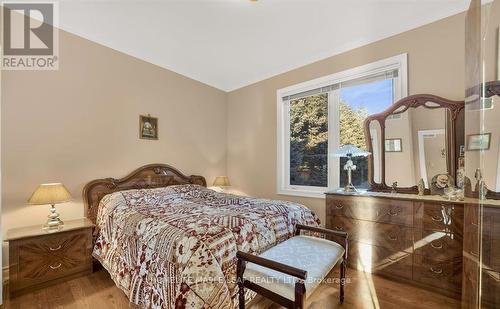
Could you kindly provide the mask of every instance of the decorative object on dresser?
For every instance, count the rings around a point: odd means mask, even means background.
[[[331,192],[326,194],[326,228],[347,232],[350,240],[348,258],[348,266],[367,272],[379,274],[399,281],[403,281],[453,297],[460,298],[461,288],[463,221],[464,216],[463,203],[446,201],[439,196],[421,196],[410,194],[396,194],[376,192],[358,193]]]
[[[139,136],[141,139],[158,140],[158,118],[152,116],[148,114],[147,116],[143,115],[139,115]]]
[[[50,212],[48,219],[44,227],[52,231],[60,228],[64,225],[63,221],[59,217],[59,215],[56,211],[55,204],[67,202],[71,200],[71,195],[62,183],[51,183],[49,184],[41,184],[34,192],[28,201],[29,204],[36,205],[51,205]]]
[[[344,302],[344,290],[346,271],[346,264],[348,245],[348,234],[343,232],[296,224],[295,237],[290,238],[258,255],[254,255],[240,251],[237,252],[237,275],[239,302],[239,309],[245,309],[245,287],[287,308],[294,309],[304,309],[306,299],[324,279],[336,264],[340,263],[340,303]],[[316,237],[301,235],[300,230],[325,235],[329,240]],[[310,252],[316,252],[312,256]]]
[[[352,171],[357,169],[352,160],[352,157],[367,156],[371,154],[366,151],[360,149],[351,144],[347,144],[342,146],[335,151],[333,155],[336,157],[345,157],[349,159],[344,166],[344,168],[347,172],[347,177],[348,177],[346,186],[344,188],[344,192],[355,192],[357,191],[352,182]]]
[[[424,196],[425,194],[425,184],[423,179],[421,178],[418,183],[418,195],[420,196]]]
[[[432,179],[430,187],[431,195],[442,195],[445,193],[445,189],[447,188],[451,188],[455,185],[451,176],[447,174],[436,174]]]
[[[418,181],[423,178],[426,188],[425,193],[430,194],[431,177],[439,173],[448,174],[455,179],[457,157],[460,151],[460,145],[464,145],[463,135],[459,133],[459,128],[463,122],[464,112],[464,101],[454,101],[428,94],[408,96],[400,100],[381,113],[369,116],[365,122],[365,140],[367,141],[368,151],[380,155],[368,157],[368,180],[371,191],[391,192],[390,184],[396,182],[400,185],[395,189],[399,193],[418,193]],[[384,141],[396,138],[401,139],[401,146],[402,152],[395,152],[391,145],[386,145]],[[393,118],[396,114],[399,118]]]
[[[6,239],[9,243],[9,285],[10,295],[13,296],[74,278],[81,275],[90,274],[92,270],[92,232],[94,225],[90,220],[85,218],[76,220],[67,221],[63,228],[51,233],[41,230],[39,226],[33,226],[8,230]]]
[[[488,192],[488,189],[485,182],[483,178],[483,174],[481,168],[476,168],[474,176],[476,180],[475,193],[479,200],[485,200]]]

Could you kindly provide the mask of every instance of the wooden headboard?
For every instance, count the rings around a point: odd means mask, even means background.
[[[185,184],[195,184],[207,187],[205,177],[196,175],[186,176],[178,170],[166,164],[151,164],[138,168],[124,178],[118,179],[111,178],[97,179],[90,182],[83,188],[83,199],[85,207],[85,212],[88,219],[95,223],[99,204],[102,198],[106,195],[118,191],[133,189],[154,188]]]

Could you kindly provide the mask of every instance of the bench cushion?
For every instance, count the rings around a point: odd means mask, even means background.
[[[344,248],[340,245],[331,241],[315,237],[301,235],[293,237],[271,248],[258,256],[307,271],[307,279],[305,280],[306,296],[307,298],[341,259],[344,253]],[[295,286],[296,278],[252,263],[247,263],[243,278],[252,282],[281,296],[291,300],[295,300]]]

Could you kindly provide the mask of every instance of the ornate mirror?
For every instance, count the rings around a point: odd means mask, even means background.
[[[463,113],[464,101],[453,101],[431,95],[415,95],[403,99],[397,102],[384,112],[368,117],[365,123],[365,133],[367,137],[369,151],[373,154],[369,158],[369,182],[372,191],[389,191],[394,190],[401,193],[418,193],[417,185],[422,178],[428,193],[433,177],[439,174],[449,174],[453,180],[455,176],[460,145],[463,145],[463,134],[457,134],[457,123],[463,123]]]

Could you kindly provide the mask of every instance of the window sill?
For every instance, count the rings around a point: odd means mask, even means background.
[[[324,189],[324,191],[308,191],[302,190],[282,189],[278,189],[277,194],[280,195],[284,195],[295,196],[313,198],[319,198],[323,199],[325,198],[325,194],[328,190],[329,189]]]

